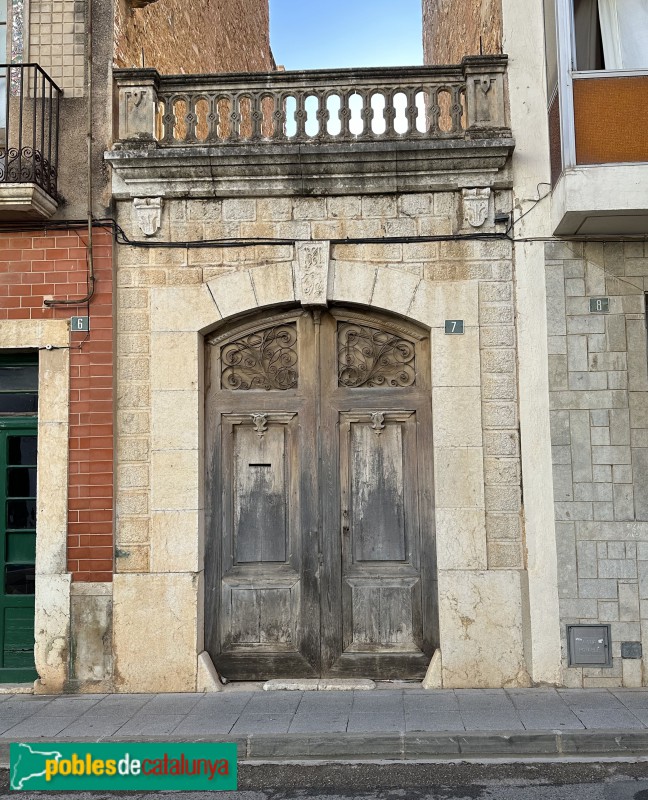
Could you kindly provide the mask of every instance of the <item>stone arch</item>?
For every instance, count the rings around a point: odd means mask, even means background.
[[[327,302],[360,305],[400,316],[429,328],[442,328],[446,318],[462,318],[466,328],[477,328],[477,285],[469,282],[432,281],[405,271],[382,266],[333,261],[328,277]],[[206,332],[241,315],[263,309],[300,303],[296,289],[292,263],[286,263],[257,267],[224,274],[200,286],[157,288],[152,291],[152,330],[162,332]]]
[[[326,302],[378,310],[418,323],[430,331],[433,405],[433,438],[435,477],[441,649],[460,662],[444,670],[449,686],[461,680],[458,673],[479,671],[484,656],[481,642],[458,645],[462,637],[460,622],[454,613],[461,596],[468,597],[483,590],[496,591],[507,579],[506,594],[519,597],[518,575],[488,571],[486,548],[477,281],[433,281],[406,271],[359,262],[345,262],[332,259],[326,275]],[[201,578],[204,529],[202,488],[205,463],[200,443],[204,422],[204,336],[226,323],[256,311],[303,304],[298,265],[290,260],[226,273],[200,285],[152,288],[151,293],[151,396],[152,400],[151,523],[151,580],[161,583],[160,573],[174,573],[167,578],[187,600],[188,615],[182,631],[195,631],[174,673],[174,692],[209,686],[202,650],[202,597]],[[521,669],[522,641],[511,650],[511,662],[502,666],[502,680]],[[464,336],[445,336],[445,319],[464,319]],[[131,692],[143,688],[135,670],[128,680]],[[185,532],[181,554],[174,536],[180,524]],[[116,603],[119,607],[121,576],[116,576]],[[516,609],[506,627],[517,629]],[[484,683],[497,683],[499,676],[489,674]],[[168,684],[167,668],[159,682]],[[154,685],[156,677],[149,675],[145,683]],[[169,420],[174,419],[174,431],[169,434]]]

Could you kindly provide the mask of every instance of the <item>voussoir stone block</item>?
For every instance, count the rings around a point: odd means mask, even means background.
[[[376,266],[357,262],[333,261],[333,280],[332,301],[351,301],[370,306],[376,280]]]
[[[257,267],[250,271],[254,287],[254,292],[259,306],[271,306],[295,301],[295,296],[292,263],[274,263]]]
[[[408,313],[416,290],[420,282],[420,278],[414,274],[379,266],[377,270],[376,281],[371,302],[373,307],[388,309],[404,315]]]
[[[251,309],[255,309],[258,305],[249,269],[236,272],[228,273],[212,280],[206,284],[223,319]]]
[[[202,285],[198,286],[188,286],[164,287],[155,287],[150,290],[151,331],[200,331],[211,326],[220,320],[221,316],[212,296],[206,286]]]

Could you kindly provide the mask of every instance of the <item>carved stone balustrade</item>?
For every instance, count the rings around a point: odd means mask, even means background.
[[[343,175],[347,182],[361,179],[363,191],[387,191],[399,188],[394,161],[398,152],[408,158],[398,156],[400,177],[418,175],[419,188],[430,188],[431,176],[445,174],[443,185],[455,185],[452,173],[471,171],[491,174],[502,170],[513,147],[506,111],[506,56],[467,57],[456,66],[333,70],[244,74],[162,76],[150,69],[114,70],[119,105],[115,148],[107,157],[127,184],[130,176],[123,170],[147,163],[150,168],[165,166],[158,177],[176,180],[172,193],[185,191],[178,158],[183,150],[183,169],[191,171],[191,179],[211,179],[211,194],[248,194],[255,191],[254,181],[272,176],[280,194],[285,192],[293,181],[303,190],[335,192]],[[378,170],[378,183],[367,185],[368,174]],[[117,179],[116,191],[128,195]],[[219,167],[217,176],[211,168],[216,162]]]

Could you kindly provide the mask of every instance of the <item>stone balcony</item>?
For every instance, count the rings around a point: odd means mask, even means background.
[[[460,65],[440,67],[414,67],[244,74],[162,76],[152,69],[114,70],[117,105],[115,145],[106,157],[113,167],[113,191],[117,198],[152,195],[217,197],[262,195],[371,193],[446,190],[475,186],[510,187],[507,164],[514,145],[507,119],[506,56],[466,57]]]

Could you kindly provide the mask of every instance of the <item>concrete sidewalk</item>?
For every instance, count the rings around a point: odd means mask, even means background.
[[[371,691],[252,691],[244,684],[211,694],[93,695],[40,696],[36,695],[0,695],[0,766],[8,761],[8,746],[11,741],[201,741],[236,741],[241,760],[304,759],[430,759],[503,757],[508,758],[597,756],[601,757],[648,756],[648,690],[589,690],[555,689],[467,690],[378,689]]]

